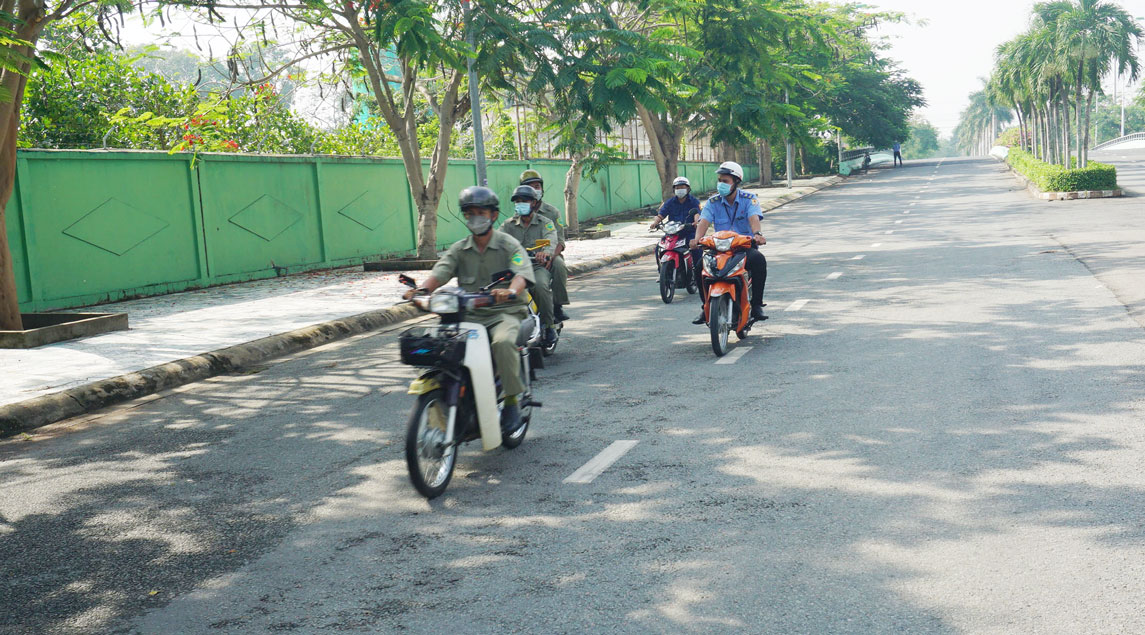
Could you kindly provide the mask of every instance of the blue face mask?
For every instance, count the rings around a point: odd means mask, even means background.
[[[726,196],[730,194],[732,190],[732,185],[728,183],[722,181],[717,183],[717,192],[722,196]]]
[[[517,215],[522,216],[527,215],[531,213],[531,204],[527,202],[515,202],[515,211]]]

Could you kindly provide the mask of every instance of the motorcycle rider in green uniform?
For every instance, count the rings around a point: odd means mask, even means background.
[[[419,293],[429,293],[456,277],[460,287],[469,292],[477,292],[491,281],[494,274],[510,269],[515,275],[507,284],[503,283],[490,291],[496,302],[494,306],[472,310],[466,314],[468,318],[485,326],[490,337],[492,357],[506,396],[501,417],[501,429],[510,435],[521,427],[518,396],[526,389],[520,377],[519,355],[516,343],[521,323],[528,316],[526,288],[534,284],[534,274],[527,252],[515,238],[492,228],[500,209],[499,198],[490,188],[472,185],[459,194],[459,205],[472,235],[453,244],[440,258],[427,278],[415,289],[411,289],[404,294],[406,300]]]
[[[518,240],[527,250],[532,249],[537,242],[543,240],[549,241],[549,245],[535,251],[533,255],[533,270],[535,281],[533,288],[533,297],[536,302],[543,328],[543,341],[547,347],[555,341],[554,320],[554,306],[551,271],[550,270],[559,241],[555,222],[538,213],[541,202],[535,189],[527,185],[520,185],[514,192],[511,199],[514,205],[515,215],[501,225],[500,230]]]
[[[550,268],[552,279],[553,298],[555,319],[559,322],[563,322],[569,319],[562,307],[570,303],[567,288],[568,271],[563,255],[565,248],[566,231],[559,210],[550,204],[542,200],[538,210],[541,215],[550,219],[557,228],[558,238],[558,244]],[[543,198],[544,188],[544,181],[537,170],[527,169],[520,176],[520,185],[529,185],[537,191],[539,197]]]

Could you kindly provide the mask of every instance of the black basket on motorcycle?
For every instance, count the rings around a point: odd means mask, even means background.
[[[459,364],[464,357],[469,331],[449,332],[437,332],[421,327],[413,327],[401,333],[399,339],[401,360],[404,364],[421,367],[451,366]]]

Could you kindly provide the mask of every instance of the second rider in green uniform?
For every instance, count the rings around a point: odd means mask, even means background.
[[[541,202],[539,196],[533,187],[524,184],[515,189],[511,199],[514,204],[515,215],[501,225],[500,230],[516,239],[527,249],[533,249],[538,241],[548,241],[549,245],[535,250],[533,257],[533,270],[535,281],[533,294],[544,329],[543,336],[545,346],[551,345],[555,339],[554,322],[554,295],[551,271],[559,241],[555,222],[538,213]]]
[[[558,237],[558,243],[550,268],[552,279],[554,314],[556,321],[563,322],[569,319],[562,307],[570,302],[567,290],[568,271],[563,255],[565,248],[565,229],[559,210],[547,202],[541,201],[538,212],[553,222],[557,229]],[[529,185],[537,191],[538,199],[543,198],[544,188],[544,181],[537,170],[529,169],[521,173],[520,180],[520,185]]]

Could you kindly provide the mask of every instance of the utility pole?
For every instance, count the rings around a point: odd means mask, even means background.
[[[478,185],[486,186],[488,182],[487,177],[482,127],[481,105],[477,78],[473,68],[473,58],[467,58],[468,78],[474,134],[474,146],[476,170]],[[475,39],[472,24],[470,0],[461,0],[466,20],[467,42],[475,49]]]
[[[838,163],[838,170],[841,175],[841,171],[843,159],[843,151],[841,145],[841,128],[837,128],[837,141]]]
[[[791,134],[789,124],[786,137],[786,162],[787,188],[793,188],[793,171],[794,167],[793,154],[793,147],[791,139]],[[789,104],[789,92],[785,89],[785,103]]]

